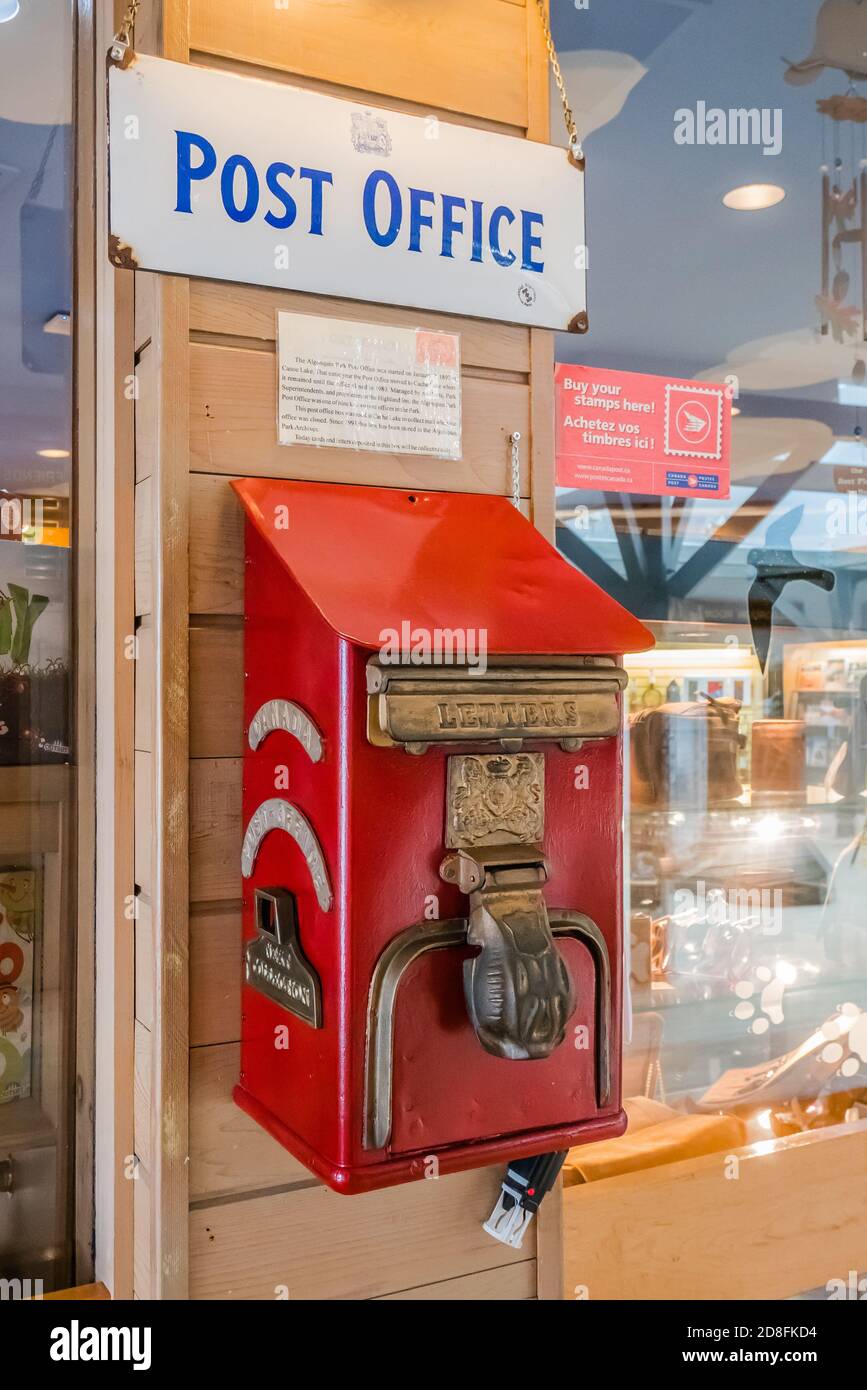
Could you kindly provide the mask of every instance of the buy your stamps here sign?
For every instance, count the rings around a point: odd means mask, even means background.
[[[728,498],[730,491],[731,394],[727,386],[560,363],[556,370],[556,428],[557,484],[563,487],[662,496]]]

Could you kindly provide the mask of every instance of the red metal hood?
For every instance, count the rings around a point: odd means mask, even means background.
[[[477,494],[428,492],[269,479],[239,479],[232,483],[251,521],[332,628],[346,639],[373,650],[381,645],[386,628],[400,632],[403,622],[424,630],[461,628],[485,632],[488,654],[615,655],[646,650],[655,643],[649,630],[583,574],[574,569],[505,498]]]

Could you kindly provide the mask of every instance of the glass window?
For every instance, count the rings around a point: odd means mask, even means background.
[[[728,386],[733,408],[730,484],[699,457],[670,464],[661,493],[679,468],[688,480],[676,496],[626,489],[619,474],[604,492],[575,486],[560,468],[557,542],[564,553],[653,628],[656,650],[627,658],[630,750],[628,926],[631,949],[632,1035],[625,1057],[625,1093],[631,1131],[628,1168],[759,1143],[867,1118],[867,454],[863,437],[867,380],[867,99],[848,66],[867,46],[867,7],[839,6],[831,26],[819,24],[820,0],[630,0],[582,7],[554,0],[554,30],[587,157],[590,332],[558,339],[559,362]],[[847,34],[831,32],[846,9]]]
[[[72,434],[72,111],[73,55],[71,4],[38,0],[0,0],[0,1188],[10,1195],[0,1201],[0,1275],[20,1282],[19,1296],[71,1283],[74,1043],[74,924],[72,816],[71,675],[74,658],[71,624]]]

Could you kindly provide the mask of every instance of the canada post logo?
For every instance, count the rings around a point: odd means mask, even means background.
[[[700,492],[718,492],[720,483],[718,474],[685,472],[668,470],[666,474],[666,486],[671,488],[688,489]]]
[[[665,415],[664,450],[666,454],[698,459],[719,460],[722,456],[724,389],[695,387],[688,385],[668,383],[665,390]]]

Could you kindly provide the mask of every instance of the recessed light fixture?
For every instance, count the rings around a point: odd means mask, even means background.
[[[20,0],[0,0],[0,23],[4,23],[12,20],[18,15],[20,8]]]
[[[63,449],[46,448],[38,451],[38,456],[47,459],[60,459],[70,457],[70,451]]]
[[[786,191],[780,185],[758,183],[742,185],[733,189],[724,195],[722,201],[730,209],[742,211],[757,211],[767,209],[781,202],[786,196]]]

